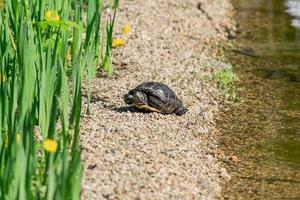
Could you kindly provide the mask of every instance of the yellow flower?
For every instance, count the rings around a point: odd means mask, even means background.
[[[126,42],[124,41],[126,40],[120,39],[113,39],[112,46],[113,48],[121,46],[124,46]]]
[[[53,153],[57,151],[57,149],[58,145],[56,141],[51,139],[45,139],[43,142],[43,148],[47,151],[51,153]]]
[[[50,10],[46,11],[44,15],[44,19],[47,21],[59,21],[60,19],[60,18],[57,12],[55,11]]]
[[[127,24],[123,27],[122,32],[124,35],[125,35],[131,32],[132,30],[131,26],[128,24]]]

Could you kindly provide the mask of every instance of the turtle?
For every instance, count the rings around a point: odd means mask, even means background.
[[[157,112],[165,114],[171,114],[173,113],[180,116],[186,113],[188,109],[184,107],[182,101],[176,96],[175,92],[166,85],[160,82],[154,82],[145,82],[139,85],[135,88],[131,90],[126,94],[124,95],[124,99],[125,103],[133,106],[137,108],[138,110],[152,112]]]

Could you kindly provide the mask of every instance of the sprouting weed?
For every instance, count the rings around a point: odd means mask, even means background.
[[[56,141],[51,139],[45,139],[43,142],[43,148],[47,151],[51,153],[55,153],[57,150],[58,145]]]
[[[123,27],[122,32],[125,36],[126,35],[132,31],[132,29],[130,25],[128,24],[127,24]]]
[[[47,21],[59,21],[60,19],[60,18],[57,12],[52,10],[47,10],[49,11],[46,11],[44,15],[44,19]]]
[[[118,39],[113,39],[112,46],[113,48],[123,46],[126,44],[125,40],[120,38],[116,38]]]

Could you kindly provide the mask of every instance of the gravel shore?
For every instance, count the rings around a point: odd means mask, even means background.
[[[123,37],[126,41],[126,45],[113,50],[115,69],[114,75],[110,77],[98,77],[93,81],[92,94],[91,115],[83,115],[81,142],[83,151],[84,171],[82,199],[203,199],[208,200],[220,197],[221,189],[221,183],[230,178],[225,169],[221,167],[220,159],[222,152],[219,151],[215,137],[215,117],[218,113],[218,100],[219,93],[213,81],[207,81],[207,77],[220,68],[223,63],[217,60],[218,44],[226,39],[226,31],[232,27],[231,15],[232,9],[231,4],[226,0],[203,1],[189,0],[184,1],[178,0],[129,0],[120,2],[120,6],[115,27],[116,37]],[[149,113],[129,112],[123,100],[123,96],[127,91],[145,81],[160,81],[171,87],[183,101],[189,110],[184,116],[166,115],[155,113]],[[130,24],[133,30],[126,36],[118,35],[125,24]]]

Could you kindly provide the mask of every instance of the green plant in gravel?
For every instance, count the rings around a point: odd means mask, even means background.
[[[239,99],[238,94],[237,96],[238,88],[237,84],[238,78],[231,68],[224,68],[213,74],[212,79],[216,81],[220,90],[221,90],[224,96],[228,99],[234,101],[238,101]]]
[[[1,7],[0,18],[0,123],[0,199],[79,199],[81,182],[82,166],[80,159],[79,136],[79,128],[82,100],[81,96],[83,79],[87,81],[88,95],[91,81],[95,75],[97,66],[100,61],[111,60],[111,54],[103,52],[101,48],[104,42],[110,52],[111,40],[104,41],[101,31],[101,22],[102,0],[54,0],[13,0],[4,2],[0,0]],[[107,25],[107,37],[111,37],[114,18]],[[67,70],[71,71],[68,77]],[[106,65],[106,70],[110,70]]]

